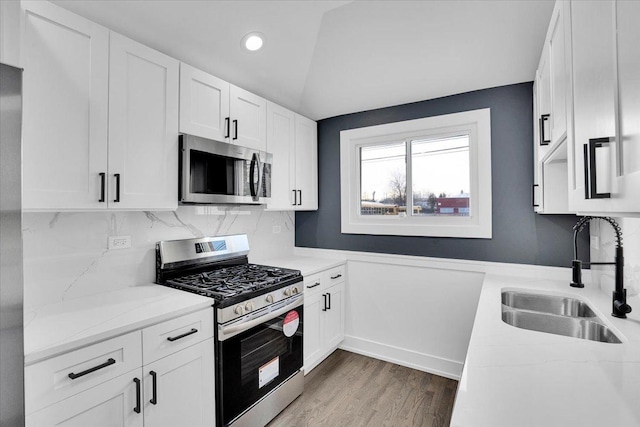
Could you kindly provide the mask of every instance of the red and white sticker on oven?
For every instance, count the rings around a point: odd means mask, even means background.
[[[297,330],[299,326],[299,314],[295,311],[291,311],[286,314],[283,323],[283,331],[286,337],[290,337],[294,335]]]

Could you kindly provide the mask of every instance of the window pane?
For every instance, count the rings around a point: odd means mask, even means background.
[[[361,189],[361,215],[406,215],[406,146],[404,142],[362,147],[360,151]]]
[[[413,214],[427,216],[469,216],[470,179],[469,138],[468,134],[452,137],[424,140],[411,140],[412,159]]]

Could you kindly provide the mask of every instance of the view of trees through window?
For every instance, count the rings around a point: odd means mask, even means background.
[[[394,142],[364,146],[360,150],[361,192],[361,215],[469,216],[470,179],[469,134],[443,137],[415,139],[408,141]],[[411,181],[407,182],[407,170],[411,171]],[[412,203],[412,209],[407,210],[407,202]]]

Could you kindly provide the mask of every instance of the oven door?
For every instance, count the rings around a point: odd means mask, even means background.
[[[257,319],[247,320],[231,326],[218,326],[218,332],[216,369],[218,425],[226,426],[257,402],[302,368],[303,360],[303,298],[300,296],[289,300],[281,307],[264,316],[267,320]],[[242,329],[242,323],[246,324],[247,328]]]
[[[240,203],[247,204],[268,203],[271,195],[271,171],[272,155],[267,153],[239,146],[189,135],[180,135],[180,202],[185,203]]]

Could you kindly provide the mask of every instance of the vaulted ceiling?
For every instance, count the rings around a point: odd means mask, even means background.
[[[550,0],[511,0],[341,1],[286,0],[281,1],[128,0],[54,0],[53,2],[127,36],[316,120],[343,114],[439,97],[479,89],[533,80],[553,6]],[[265,48],[253,53],[242,50],[240,43],[243,36],[256,30],[266,36]]]

